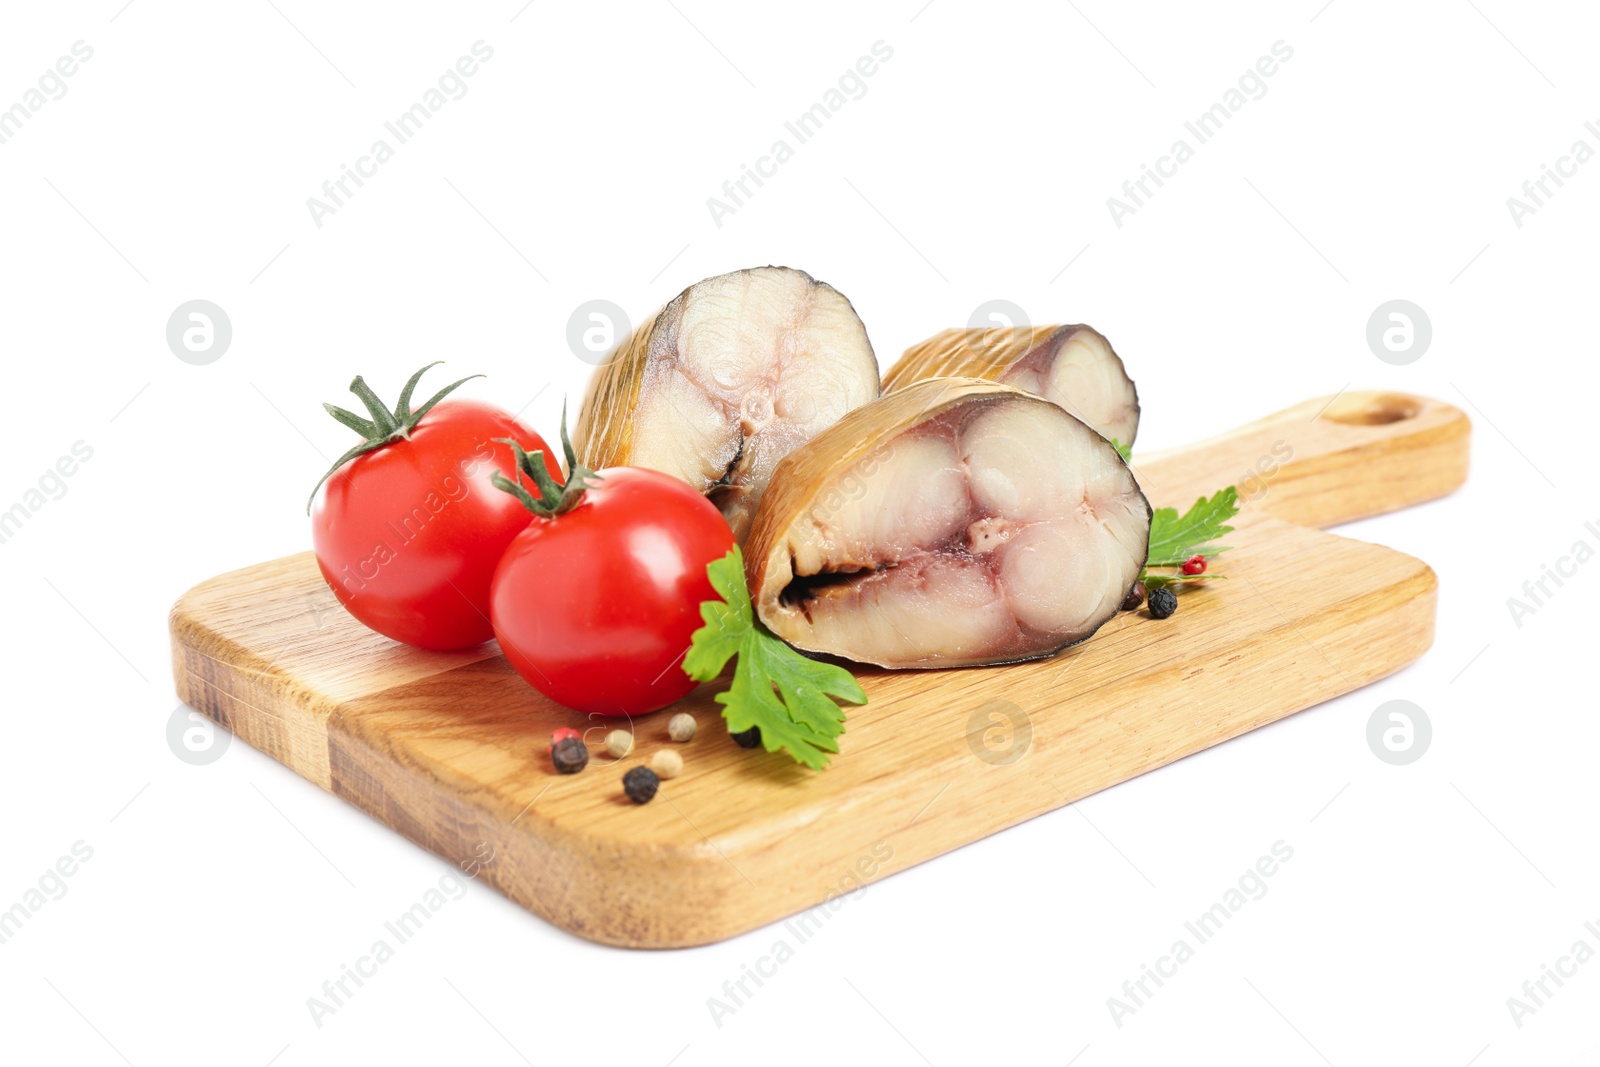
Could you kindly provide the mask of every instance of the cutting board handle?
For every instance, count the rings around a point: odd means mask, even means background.
[[[1207,441],[1158,453],[1133,455],[1132,467],[1153,504],[1182,507],[1229,484],[1237,485],[1245,516],[1264,514],[1300,525],[1323,528],[1395,510],[1449,494],[1464,482],[1468,469],[1470,421],[1460,409],[1434,399],[1397,392],[1347,391],[1303,403]]]

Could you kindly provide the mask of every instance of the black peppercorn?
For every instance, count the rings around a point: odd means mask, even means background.
[[[753,726],[747,730],[730,734],[732,738],[740,747],[748,749],[755,748],[761,744],[761,735],[759,726]]]
[[[647,766],[636,766],[625,774],[623,781],[625,793],[630,800],[637,804],[647,803],[656,795],[660,780],[657,774]]]
[[[1151,591],[1148,596],[1148,604],[1150,615],[1156,619],[1165,619],[1174,614],[1177,608],[1177,599],[1175,595],[1170,589],[1163,587]]]
[[[1132,611],[1138,609],[1146,600],[1146,588],[1142,582],[1136,581],[1126,595],[1119,611]]]
[[[576,737],[567,737],[557,742],[551,749],[551,757],[556,770],[563,774],[574,774],[584,769],[588,761],[588,750],[583,741]]]

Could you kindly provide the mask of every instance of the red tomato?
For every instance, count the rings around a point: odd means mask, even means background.
[[[313,504],[313,542],[320,571],[340,601],[360,622],[392,639],[430,649],[458,649],[482,643],[494,635],[489,619],[489,585],[505,548],[532,518],[517,499],[490,483],[497,470],[511,476],[517,469],[512,449],[494,439],[512,437],[530,450],[543,450],[551,477],[561,478],[559,466],[544,440],[505,412],[474,400],[450,400],[436,403],[407,434],[355,457],[333,472]]]
[[[716,596],[705,571],[707,564],[726,555],[734,543],[731,529],[715,506],[680,480],[654,470],[624,467],[598,471],[576,506],[551,518],[535,518],[512,542],[493,577],[489,612],[504,655],[527,681],[552,700],[578,711],[607,716],[636,715],[660,709],[686,695],[696,684],[678,667],[701,620],[699,604]]]

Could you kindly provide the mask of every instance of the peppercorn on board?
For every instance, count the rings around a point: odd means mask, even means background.
[[[1152,504],[1182,506],[1231,482],[1245,501],[1217,580],[1183,593],[1174,619],[1122,613],[1090,640],[1045,660],[994,667],[917,671],[855,670],[870,703],[852,709],[832,767],[811,773],[782,754],[743,749],[730,742],[707,684],[673,707],[698,719],[697,739],[680,745],[666,738],[668,711],[638,719],[633,753],[613,763],[600,740],[615,720],[590,721],[547,700],[516,675],[493,644],[461,652],[431,652],[395,643],[365,628],[337,605],[309,551],[213,578],[184,594],[169,616],[179,697],[247,742],[560,927],[595,941],[630,947],[680,947],[717,941],[812,907],[857,882],[896,872],[1383,677],[1415,660],[1432,644],[1437,580],[1423,561],[1317,529],[1446,495],[1466,479],[1470,424],[1455,407],[1402,393],[1348,393],[1307,403],[1191,447],[1135,457],[1132,465]],[[624,797],[622,775],[672,745],[686,765],[648,805]],[[593,728],[590,765],[581,774],[557,775],[545,750],[552,729]],[[1310,557],[1325,577],[1305,574]]]

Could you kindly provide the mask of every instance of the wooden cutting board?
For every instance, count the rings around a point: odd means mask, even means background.
[[[1226,484],[1237,484],[1246,503],[1217,570],[1229,577],[1181,595],[1178,614],[1159,622],[1141,612],[1118,616],[1091,640],[1044,662],[942,671],[857,671],[870,703],[850,712],[839,755],[824,773],[807,772],[782,755],[734,746],[705,685],[677,706],[700,720],[698,739],[678,747],[687,769],[643,807],[623,798],[621,775],[666,744],[664,712],[637,721],[635,755],[611,764],[599,742],[611,721],[591,720],[550,703],[520,680],[492,644],[462,653],[431,653],[396,644],[361,627],[336,604],[307,552],[215,577],[184,594],[170,614],[176,688],[184,701],[279,761],[562,928],[595,941],[638,948],[711,943],[774,921],[1385,676],[1418,658],[1432,644],[1437,580],[1427,564],[1389,549],[1320,532],[1319,528],[1447,495],[1467,476],[1469,422],[1457,408],[1417,396],[1352,392],[1310,402],[1195,446],[1135,458],[1134,468],[1153,504],[1184,506]],[[544,750],[551,730],[562,725],[590,731],[591,765],[576,776],[556,775]]]

